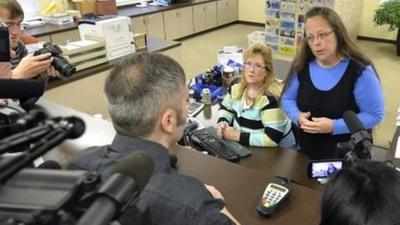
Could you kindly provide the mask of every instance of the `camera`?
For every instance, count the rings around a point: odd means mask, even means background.
[[[42,48],[34,52],[35,57],[36,56],[41,54],[50,53],[51,53],[51,55],[54,59],[52,63],[52,66],[65,77],[69,77],[73,75],[75,73],[76,69],[76,68],[67,61],[62,55],[62,51],[58,46],[47,42],[47,43],[44,44]]]

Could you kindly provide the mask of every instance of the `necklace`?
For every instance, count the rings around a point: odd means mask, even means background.
[[[257,96],[252,97],[250,95],[249,97],[248,90],[246,90],[245,95],[246,99],[246,103],[251,107],[256,101],[256,100],[260,94],[262,92],[258,91],[256,95]]]

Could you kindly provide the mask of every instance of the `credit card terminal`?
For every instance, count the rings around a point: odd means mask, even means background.
[[[286,179],[288,180],[283,180],[279,182],[269,182],[265,190],[257,207],[257,210],[261,215],[266,216],[271,216],[283,202],[287,199],[291,192],[291,184],[290,180]]]

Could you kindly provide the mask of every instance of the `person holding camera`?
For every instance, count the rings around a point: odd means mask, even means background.
[[[295,146],[294,136],[291,130],[291,122],[279,107],[278,101],[281,91],[281,85],[275,78],[272,61],[272,53],[270,48],[264,44],[258,43],[246,49],[244,56],[244,68],[239,83],[232,85],[224,98],[218,113],[218,117],[217,134],[222,138],[235,141],[245,145],[270,147],[277,146],[284,148]]]
[[[355,162],[349,167],[341,170],[335,173],[328,181],[323,192],[321,210],[321,218],[320,225],[334,225],[338,224],[343,225],[398,225],[400,220],[400,212],[399,208],[400,202],[400,173],[393,168],[382,162],[372,161],[360,160]]]
[[[19,79],[30,78],[40,76],[49,77],[47,76],[55,77],[61,75],[54,68],[51,64],[53,60],[51,53],[47,53],[38,55],[28,54],[26,47],[24,45],[20,39],[22,32],[21,30],[22,26],[21,24],[24,18],[24,13],[19,3],[15,0],[2,0],[0,3],[0,19],[7,25],[9,32],[10,37],[11,55],[11,66],[12,71],[10,77],[6,77],[2,74],[4,78],[12,78]]]
[[[312,159],[328,159],[336,157],[336,143],[349,141],[350,137],[349,130],[342,117],[346,111],[354,111],[366,129],[370,129],[380,123],[384,115],[384,103],[382,89],[378,76],[371,60],[364,55],[350,38],[338,14],[332,9],[325,7],[314,7],[305,14],[305,35],[299,52],[293,62],[285,85],[281,101],[282,108],[294,124],[299,128],[296,133],[300,150],[306,154]]]

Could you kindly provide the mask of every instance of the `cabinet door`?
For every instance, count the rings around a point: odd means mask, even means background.
[[[238,0],[226,0],[227,2],[227,12],[228,10],[227,19],[228,23],[233,22],[238,20]]]
[[[167,40],[173,40],[178,38],[181,37],[179,23],[180,25],[180,19],[179,15],[180,13],[179,9],[175,10],[171,10],[163,12],[165,28],[165,36]]]
[[[197,33],[203,31],[207,29],[206,22],[206,13],[205,15],[206,8],[206,4],[201,4],[193,6],[193,13],[194,29],[195,33]]]
[[[160,12],[161,13],[156,13],[148,15],[147,16],[147,28],[148,34],[150,37],[154,37],[162,39],[165,39],[165,35],[163,18],[163,14]]]
[[[216,27],[217,27],[217,3],[215,2],[205,3],[206,7],[205,13],[206,23],[206,29],[210,29]]]
[[[146,18],[143,16],[139,16],[141,17],[134,17],[131,19],[132,29],[133,27],[133,32],[134,34],[141,33],[147,33],[146,24]]]
[[[194,33],[193,18],[193,12],[192,7],[186,7],[180,9],[180,37],[182,37],[190,35]]]
[[[218,25],[223,25],[227,23],[228,23],[228,16],[229,12],[227,11],[228,7],[228,1],[226,0],[221,0],[217,2],[217,11],[218,21]]]
[[[51,42],[51,40],[50,35],[44,35],[40,36],[36,36],[35,38],[36,38],[41,42]]]
[[[80,40],[80,36],[79,31],[78,29],[72,29],[74,30],[70,30],[57,33],[53,33],[50,35],[53,44],[61,45],[65,45],[68,41],[78,41]]]

